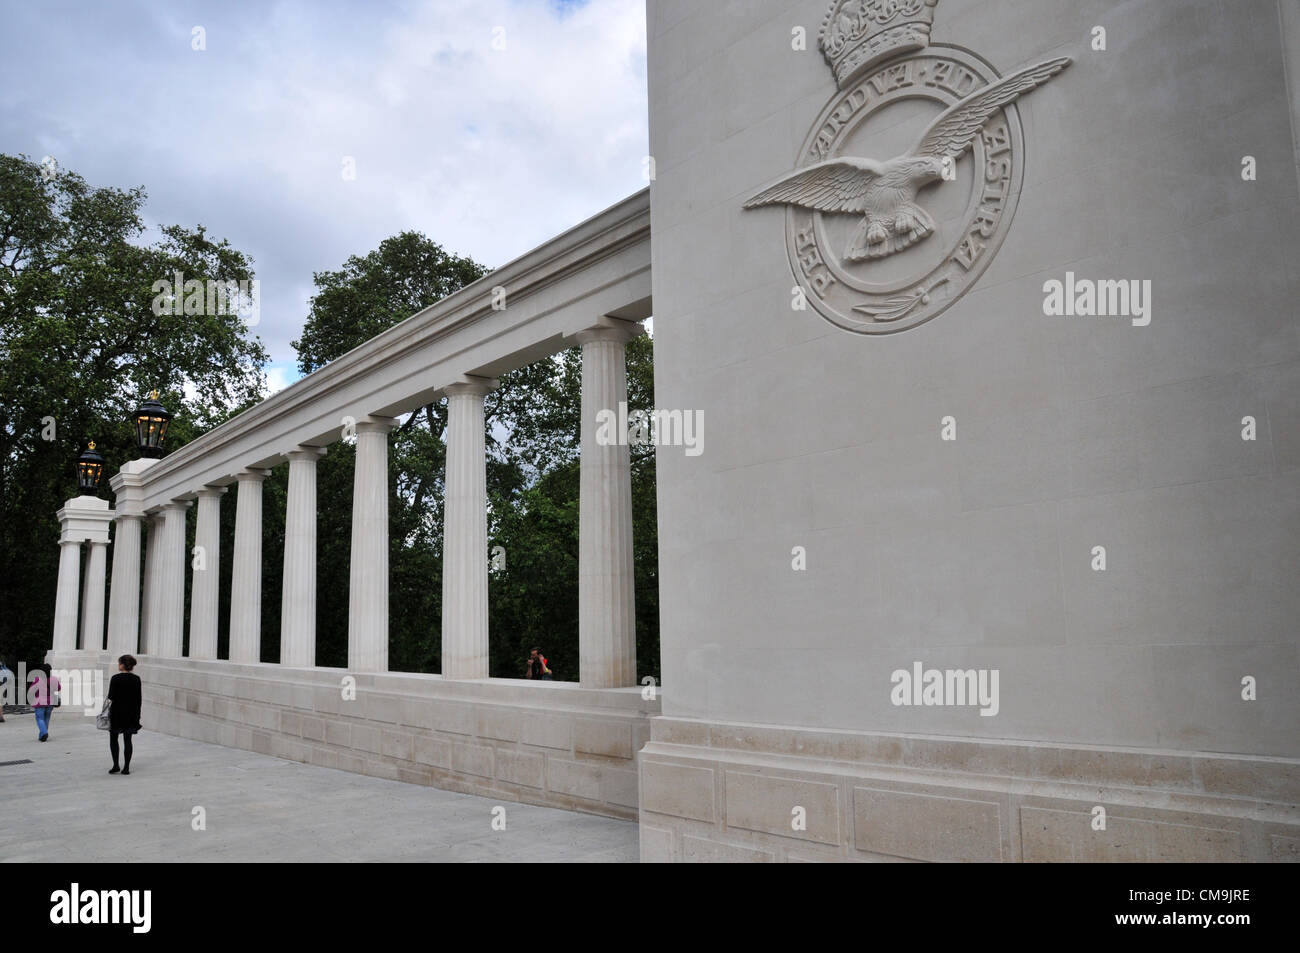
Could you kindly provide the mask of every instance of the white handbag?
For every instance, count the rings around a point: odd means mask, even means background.
[[[100,713],[96,715],[95,722],[96,728],[102,730],[110,730],[111,726],[110,715],[111,699],[105,699],[103,707]]]

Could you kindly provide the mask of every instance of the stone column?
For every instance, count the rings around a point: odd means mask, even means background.
[[[444,521],[442,636],[442,675],[446,678],[488,678],[488,580],[486,475],[484,398],[496,382],[478,378],[447,386],[448,404]]]
[[[163,506],[163,521],[159,554],[159,596],[154,608],[158,609],[155,629],[157,643],[151,645],[151,652],[170,659],[183,657],[185,593],[185,568],[187,560],[186,541],[186,511],[191,503],[184,501],[172,501]]]
[[[53,650],[57,653],[75,652],[78,648],[79,618],[82,623],[83,638],[86,649],[102,650],[105,547],[109,540],[110,525],[115,515],[107,502],[94,496],[79,496],[65,502],[56,515],[60,525],[60,556],[57,583],[53,638]],[[85,588],[86,618],[80,619],[80,547],[83,542],[90,546]]]
[[[239,473],[234,550],[233,554],[229,650],[229,658],[232,662],[255,663],[260,661],[261,647],[262,530],[262,484],[270,470],[250,469]]]
[[[626,415],[619,410],[627,400],[626,342],[642,332],[638,325],[626,327],[602,327],[580,333],[577,337],[582,346],[579,581],[579,650],[580,684],[595,688],[632,686],[636,684],[634,589],[630,457],[625,433],[614,433],[616,440],[597,441],[598,416],[603,410],[612,413],[621,427]]]
[[[385,672],[388,668],[388,618],[389,552],[387,434],[398,422],[390,418],[369,418],[357,423],[349,597],[348,668],[358,672]]]
[[[227,490],[223,487],[206,487],[198,492],[198,507],[195,542],[195,548],[201,551],[202,561],[198,562],[200,553],[194,553],[192,575],[189,652],[189,657],[199,659],[217,659],[218,607],[220,580],[220,498]]]
[[[107,542],[89,541],[87,563],[82,600],[81,634],[79,649],[98,652],[104,649],[104,616],[107,555]]]
[[[80,579],[80,542],[64,540],[60,541],[60,554],[57,583],[53,639],[53,650],[57,653],[73,652],[77,649],[78,591]]]
[[[310,667],[315,665],[316,583],[316,518],[317,496],[316,484],[317,460],[326,453],[324,448],[302,447],[287,454],[290,463],[285,534],[280,665],[296,667]]]
[[[140,601],[141,517],[120,514],[116,520],[108,626],[108,650],[115,658],[123,654],[135,654],[138,650]]]
[[[141,548],[143,528],[143,481],[145,472],[159,462],[156,458],[127,461],[109,481],[116,498],[115,517],[118,524],[113,544],[113,569],[108,628],[108,649],[114,655],[144,653],[141,584]]]
[[[161,583],[160,563],[162,558],[163,521],[161,513],[149,513],[144,572],[144,587],[142,598],[140,638],[139,650],[141,654],[155,654],[158,649],[157,627],[159,616],[158,606]]]

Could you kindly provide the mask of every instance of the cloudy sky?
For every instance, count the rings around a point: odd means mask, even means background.
[[[292,341],[302,327],[314,271],[335,268],[401,230],[418,230],[452,250],[495,268],[643,187],[647,141],[644,0],[216,0],[209,2],[118,0],[40,3],[0,0],[0,152],[53,158],[96,185],[145,186],[149,224],[203,225],[253,257],[262,292],[259,332],[273,357],[267,380],[276,388],[297,377]]]

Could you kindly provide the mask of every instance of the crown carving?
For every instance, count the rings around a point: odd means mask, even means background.
[[[823,23],[820,36],[820,46],[841,88],[863,72],[881,62],[898,54],[925,48],[928,44],[937,0],[835,0]]]

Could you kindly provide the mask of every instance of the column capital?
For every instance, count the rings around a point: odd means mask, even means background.
[[[110,477],[109,484],[115,498],[115,506],[118,517],[139,517],[143,515],[142,503],[143,495],[143,473],[161,461],[155,459],[138,459],[125,462],[118,472]]]
[[[163,515],[170,510],[179,510],[183,511],[191,508],[193,504],[193,500],[178,500],[174,499],[162,504],[157,508],[156,515]]]
[[[570,335],[580,344],[599,342],[626,343],[646,333],[643,324],[611,318],[604,318],[595,325]]]
[[[448,396],[460,396],[464,395],[483,396],[495,389],[500,384],[498,379],[477,377],[470,375],[464,375],[441,389]]]
[[[158,464],[161,460],[150,458],[142,458],[125,462],[117,473],[110,477],[110,486],[115,493],[119,493],[122,486],[139,486],[142,480],[141,476],[147,469]]]
[[[397,418],[380,417],[367,415],[356,422],[354,430],[358,433],[382,433],[386,434],[397,427],[399,423]]]
[[[238,482],[243,483],[262,482],[273,472],[269,469],[247,468],[235,475]]]
[[[205,486],[196,492],[197,499],[218,499],[227,492],[228,487],[224,486]]]
[[[314,461],[326,455],[328,451],[328,447],[299,446],[292,450],[286,452],[284,456],[291,461],[309,460]]]
[[[108,541],[109,527],[116,514],[106,501],[96,497],[80,496],[66,501],[63,507],[57,511],[56,516],[60,524],[60,541],[65,542],[79,542],[91,540]]]

